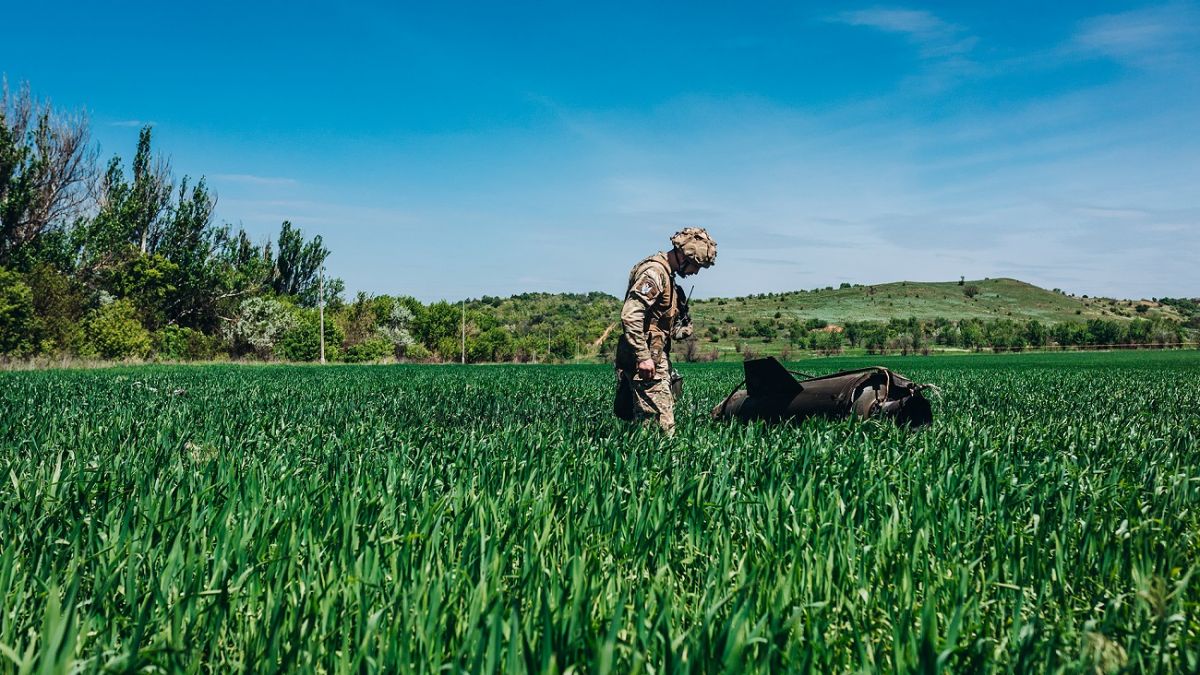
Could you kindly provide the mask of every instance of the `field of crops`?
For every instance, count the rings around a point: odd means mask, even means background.
[[[942,389],[933,428],[914,433],[875,423],[816,421],[795,428],[710,423],[704,414],[741,379],[737,364],[690,366],[676,439],[623,427],[610,416],[611,372],[603,366],[160,367],[0,374],[0,672],[285,670],[507,672],[844,671],[1195,671],[1200,662],[1200,451],[1200,356],[1193,352],[874,359]],[[835,359],[804,362],[804,369],[819,374],[864,363]]]

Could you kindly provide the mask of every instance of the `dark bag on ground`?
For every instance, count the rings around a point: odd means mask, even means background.
[[[745,389],[741,385],[711,411],[713,419],[760,420],[771,422],[805,419],[816,416],[831,418],[857,417],[862,418],[886,418],[906,426],[919,427],[932,423],[932,408],[922,392],[931,385],[916,384],[902,375],[878,366],[798,380],[773,357],[745,361]]]

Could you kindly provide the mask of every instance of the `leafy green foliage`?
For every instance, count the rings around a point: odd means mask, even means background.
[[[152,347],[151,336],[138,319],[137,311],[133,303],[128,300],[121,299],[106,303],[91,312],[85,323],[85,353],[91,353],[107,359],[145,358],[150,354]]]
[[[101,287],[116,297],[127,299],[138,308],[145,324],[153,328],[163,325],[167,320],[164,304],[167,298],[177,290],[171,282],[177,275],[179,267],[160,254],[143,254],[131,245],[127,245],[120,253],[113,253],[109,264],[98,273]]]
[[[342,360],[349,363],[356,363],[379,362],[395,356],[395,347],[391,340],[383,337],[373,337],[346,347]]]
[[[0,656],[12,670],[79,671],[567,672],[1054,672],[1187,672],[1200,659],[1200,483],[1194,479],[1200,388],[1179,386],[1200,374],[1194,352],[886,358],[878,362],[942,387],[933,427],[915,434],[885,424],[816,420],[794,427],[713,423],[704,415],[743,375],[735,364],[680,365],[688,381],[673,442],[611,418],[612,373],[606,366],[448,368],[399,365],[332,368],[218,366],[0,373],[0,588]],[[845,358],[811,363],[825,372],[876,362]],[[1097,402],[1096,383],[1120,406]]]
[[[36,327],[32,290],[23,282],[18,274],[0,267],[0,353],[11,354],[20,356],[33,350],[33,337]]]
[[[251,297],[242,301],[235,319],[227,328],[226,338],[237,350],[247,350],[264,359],[271,357],[279,340],[297,324],[297,310],[286,303],[273,298]]]
[[[37,351],[50,354],[67,353],[79,353],[83,344],[83,334],[82,321],[87,309],[87,302],[84,289],[76,280],[47,263],[41,263],[25,276],[25,281],[31,288],[37,321]]]
[[[180,361],[191,360],[205,360],[212,359],[217,352],[218,343],[217,339],[191,328],[174,325],[168,325],[155,332],[153,336],[154,352],[160,359]]]
[[[320,341],[321,337],[319,317],[316,311],[304,310],[299,313],[298,319],[282,336],[275,348],[276,357],[290,361],[317,361],[320,357]],[[344,338],[342,331],[334,322],[327,320],[325,326],[326,360],[335,361],[340,359],[340,347]]]
[[[277,250],[272,278],[272,286],[276,294],[281,295],[295,296],[299,304],[306,307],[315,307],[318,299],[318,277],[330,251],[324,247],[320,236],[315,236],[311,241],[305,242],[301,231],[293,227],[289,221],[283,221],[277,241]]]
[[[14,94],[5,81],[0,88],[0,264],[26,272],[39,262],[60,262],[65,252],[64,228],[86,208],[94,170],[95,154],[89,146],[89,132],[84,115],[65,115],[48,104],[34,99],[27,84]]]
[[[127,259],[129,248],[145,255],[153,252],[161,238],[163,229],[170,218],[171,177],[165,159],[153,157],[151,127],[142,127],[132,165],[132,178],[127,178],[120,158],[116,155],[110,159],[101,184],[102,196],[97,214],[77,229],[78,242],[84,267],[88,271],[104,270],[119,260]]]

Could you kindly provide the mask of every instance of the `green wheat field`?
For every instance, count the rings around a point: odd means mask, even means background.
[[[0,373],[0,672],[747,672],[1193,672],[1200,668],[1200,356],[1195,351],[812,360],[793,365],[815,375],[877,362],[940,388],[933,427],[914,433],[876,422],[818,420],[780,428],[711,422],[706,413],[741,380],[740,364],[683,365],[686,386],[675,439],[624,426],[611,416],[612,372],[607,366],[198,366]]]

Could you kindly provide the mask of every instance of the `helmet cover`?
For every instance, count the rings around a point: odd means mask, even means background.
[[[706,268],[714,265],[717,252],[717,245],[704,228],[694,227],[685,227],[670,238],[675,249],[679,251],[684,257],[702,268]]]

